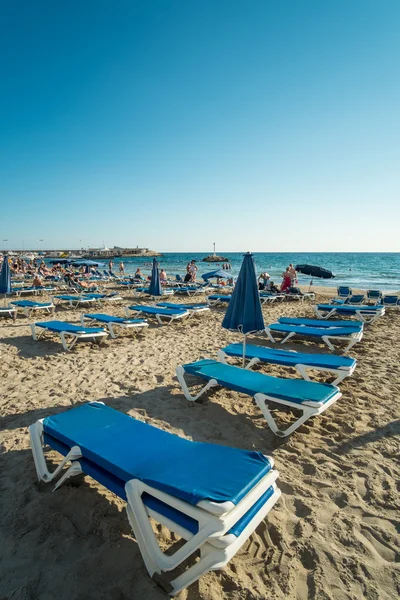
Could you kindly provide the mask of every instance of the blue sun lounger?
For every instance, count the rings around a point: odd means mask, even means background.
[[[207,297],[208,303],[211,306],[217,306],[226,304],[230,303],[231,295],[226,295],[212,294],[214,295],[210,295]]]
[[[45,333],[59,334],[60,336],[63,348],[67,351],[71,350],[78,341],[90,341],[100,343],[107,337],[107,332],[102,328],[88,328],[71,324],[61,321],[48,321],[44,322],[38,322],[31,324],[32,336],[34,340],[38,340],[43,337]],[[36,328],[40,328],[41,329],[40,333],[37,333]]]
[[[352,290],[350,287],[346,286],[340,286],[338,287],[337,288],[337,298],[340,299],[346,299],[352,295]]]
[[[245,369],[249,369],[256,364],[261,363],[274,364],[282,366],[295,368],[302,377],[307,381],[311,381],[307,369],[317,370],[320,372],[325,372],[331,376],[335,374],[336,378],[331,385],[337,385],[346,377],[352,375],[355,369],[357,362],[356,360],[348,357],[329,354],[307,353],[283,350],[248,344],[246,343],[245,356],[249,361]],[[217,352],[218,357],[222,362],[226,364],[229,357],[240,359],[243,357],[243,344],[239,343],[235,343],[227,346]]]
[[[278,473],[273,467],[273,459],[256,452],[188,440],[157,428],[112,409],[99,402],[92,402],[68,411],[38,421],[29,428],[32,449],[38,480],[48,483],[57,479],[67,464],[72,464],[57,481],[56,489],[70,477],[83,474],[90,476],[127,502],[127,515],[150,576],[173,570],[200,549],[200,559],[170,582],[170,595],[175,595],[209,571],[223,568],[236,553],[279,499],[280,491],[276,484]],[[152,518],[187,541],[172,556],[163,553],[148,518]],[[44,452],[45,443],[64,457],[52,474],[48,469]]]
[[[67,307],[76,308],[81,305],[95,304],[99,301],[90,295],[57,295],[52,298],[53,304],[61,304]]]
[[[88,292],[90,293],[85,293],[84,297],[88,297],[93,298],[99,302],[99,303],[114,302],[122,301],[123,299],[124,298],[117,293],[114,293],[108,294],[94,293]]]
[[[293,325],[288,325],[277,323],[265,327],[265,331],[270,341],[274,343],[277,341],[273,336],[274,333],[282,334],[284,336],[280,343],[284,343],[296,335],[310,337],[318,341],[323,341],[331,350],[335,350],[335,347],[330,340],[345,341],[349,342],[344,351],[348,350],[356,343],[362,339],[363,335],[362,328],[357,324],[353,327],[336,327],[322,328]]]
[[[297,318],[285,317],[280,317],[278,321],[283,324],[290,325],[300,325],[311,327],[327,328],[334,327],[346,327],[357,328],[363,330],[363,322],[357,323],[355,321],[347,320],[332,320],[310,319],[301,317]]]
[[[319,319],[328,319],[332,316],[336,315],[347,316],[353,316],[362,321],[366,324],[373,323],[376,319],[385,314],[385,307],[382,305],[371,306],[363,305],[354,306],[350,305],[319,304],[314,306],[314,310]]]
[[[100,313],[94,314],[85,314],[81,315],[81,324],[83,328],[85,324],[85,319],[89,321],[89,327],[95,322],[103,323],[108,329],[110,336],[114,339],[120,335],[115,330],[115,328],[127,329],[131,329],[135,332],[139,331],[144,332],[148,326],[146,319],[139,319],[123,318]]]
[[[190,314],[188,310],[178,309],[165,308],[157,306],[152,306],[139,305],[135,306],[131,306],[126,309],[127,316],[129,315],[128,311],[134,311],[139,315],[143,314],[147,317],[155,317],[159,324],[164,324],[167,320],[167,324],[171,324],[173,321],[187,318]]]
[[[283,301],[285,298],[285,294],[277,294],[266,292],[261,291],[259,292],[260,300],[261,304],[263,305],[277,301]]]
[[[46,293],[54,291],[55,289],[54,287],[44,286],[30,286],[28,287],[15,288],[12,292],[16,294],[15,295],[19,296],[23,294],[34,295],[38,295],[46,292]]]
[[[382,305],[385,307],[399,307],[400,305],[400,300],[398,296],[396,295],[387,295],[382,297]]]
[[[20,308],[24,314],[28,317],[35,311],[44,311],[50,313],[54,313],[55,307],[53,302],[42,303],[25,300],[21,300],[19,301],[14,301],[9,304],[13,305],[16,309],[17,313]]]
[[[205,303],[182,304],[176,303],[160,302],[156,304],[158,306],[171,309],[188,310],[191,315],[197,314],[203,312],[207,312],[210,310],[209,305]]]
[[[379,290],[375,290],[369,289],[371,290],[367,290],[367,300],[373,304],[378,304],[382,303],[382,292]]]
[[[176,374],[185,396],[190,401],[196,401],[209,389],[216,386],[221,386],[253,397],[263,414],[273,433],[281,437],[289,435],[308,419],[323,412],[340,398],[342,394],[336,386],[297,379],[284,379],[271,376],[226,364],[210,359],[204,359],[196,362],[177,367]],[[301,416],[293,424],[283,431],[279,429],[268,407],[269,403],[281,405],[303,412]],[[195,396],[191,395],[185,379],[186,374],[193,375],[208,382]]]
[[[366,299],[364,294],[358,294],[356,295],[352,295],[346,299],[345,304],[348,305],[357,305],[364,304]]]

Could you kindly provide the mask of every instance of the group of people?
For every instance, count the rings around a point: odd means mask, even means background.
[[[186,269],[186,274],[184,280],[185,283],[194,282],[196,282],[196,280],[198,268],[196,264],[196,261],[193,259],[187,264]]]
[[[292,264],[290,264],[282,274],[282,283],[279,289],[270,278],[270,275],[266,272],[261,273],[258,279],[258,284],[259,290],[265,291],[280,292],[278,291],[285,292],[289,290],[293,287],[297,281],[297,273],[295,269]]]

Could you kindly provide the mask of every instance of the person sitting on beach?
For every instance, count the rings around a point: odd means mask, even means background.
[[[42,287],[43,285],[42,279],[41,278],[39,274],[40,273],[36,273],[33,279],[32,285],[34,286],[32,287]]]
[[[160,276],[160,281],[162,284],[166,284],[167,282],[167,277],[166,273],[164,269],[161,269]]]
[[[139,268],[138,267],[135,273],[134,279],[144,280],[144,278],[141,272],[141,269]]]
[[[282,273],[282,277],[283,279],[280,290],[281,292],[288,291],[291,286],[291,275],[289,269],[289,267],[287,267],[285,272]]]

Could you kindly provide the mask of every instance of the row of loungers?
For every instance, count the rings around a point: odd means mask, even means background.
[[[199,550],[200,559],[167,584],[158,578],[170,595],[175,595],[208,571],[223,568],[266,516],[279,498],[278,475],[272,459],[260,453],[206,443],[193,442],[161,430],[107,407],[100,402],[93,402],[60,414],[40,420],[30,427],[31,443],[38,480],[46,482],[56,481],[55,489],[71,476],[87,474],[126,501],[128,517],[150,576],[161,575],[176,568]],[[342,395],[337,385],[356,369],[356,360],[348,357],[279,350],[247,344],[244,357],[249,361],[245,369],[229,364],[227,360],[243,358],[243,344],[230,344],[218,352],[219,360],[205,359],[177,367],[176,374],[185,396],[191,402],[196,401],[212,387],[221,386],[253,397],[272,431],[280,437],[288,436],[311,417],[321,414],[336,402]],[[336,337],[340,329],[345,337],[362,337],[364,322],[336,321],[282,317],[277,325],[299,329],[308,335],[313,331],[322,332],[325,337]],[[185,542],[172,556],[162,552],[150,522],[150,517],[183,538]],[[296,369],[303,379],[283,379],[252,371],[251,367],[260,362]],[[280,430],[270,410],[270,404],[287,407],[302,414],[285,430]],[[65,457],[53,473],[48,470],[44,451],[45,444]],[[162,303],[157,307],[129,307],[138,314],[160,310],[183,311],[181,306]],[[309,370],[327,373],[335,378],[332,384],[310,382]],[[187,375],[204,380],[203,388],[194,395],[189,390]],[[83,319],[110,323],[110,316],[86,314]],[[68,462],[70,468],[62,475],[62,470]]]
[[[266,292],[260,292],[260,300],[262,305],[271,303],[276,301],[280,301],[293,299],[302,301],[308,299],[312,300],[316,297],[314,293],[295,294],[289,294],[277,293],[277,294]],[[229,304],[232,295],[222,294],[210,294],[207,299],[210,306],[223,306]]]

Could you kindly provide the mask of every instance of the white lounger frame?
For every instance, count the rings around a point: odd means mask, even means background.
[[[207,301],[210,307],[211,306],[216,306],[214,307],[221,306],[226,306],[230,303],[226,301],[225,301],[220,298],[216,299],[211,299],[208,297],[207,296]]]
[[[334,336],[336,335],[329,335],[330,328],[326,328],[326,335],[322,336],[314,336],[309,333],[304,334],[305,337],[310,337],[314,339],[321,340],[328,346],[330,350],[336,350],[335,346],[332,344],[331,340],[348,341],[348,345],[344,348],[344,352],[348,351],[352,346],[362,339],[363,335],[362,331],[348,335]],[[279,342],[273,337],[273,333],[281,333],[279,331],[275,332],[275,331],[272,332],[268,326],[266,326],[265,331],[268,338],[273,344]],[[288,332],[279,343],[283,344],[293,337],[297,335],[301,335],[301,332]],[[282,332],[283,335],[286,332]]]
[[[279,437],[285,437],[291,434],[301,425],[311,417],[321,414],[342,396],[341,392],[337,388],[337,393],[328,401],[324,403],[319,402],[307,401],[300,404],[261,393],[255,393],[254,398],[273,433]],[[268,402],[291,408],[302,412],[302,415],[290,426],[284,430],[279,429],[268,407]],[[191,395],[185,379],[185,371],[183,366],[176,367],[176,374],[185,396],[188,401],[195,402],[210,389],[217,386],[224,387],[215,379],[209,380],[205,386],[194,396]]]
[[[36,311],[44,311],[48,313],[54,314],[55,310],[55,306],[53,302],[49,303],[47,304],[49,305],[43,306],[30,306],[24,307],[20,306],[16,306],[15,309],[17,312],[20,311],[28,317],[29,317]]]
[[[9,317],[14,319],[15,320],[17,316],[17,311],[15,307],[0,307],[0,315],[7,314],[9,315]]]
[[[359,310],[346,313],[350,316],[355,316],[359,320],[366,324],[371,324],[377,319],[385,314],[385,310],[383,309],[378,311],[374,310],[370,311],[367,306]],[[317,305],[314,305],[314,310],[318,318],[325,320],[336,314],[340,314],[338,311],[342,305],[339,305],[327,312],[320,310]],[[346,306],[352,306],[350,305],[343,305]]]
[[[41,331],[38,333],[36,333],[36,325],[37,324],[33,323],[29,326],[31,327],[32,335],[33,339],[36,341],[44,337],[46,333],[59,334],[61,339],[62,346],[65,351],[70,351],[75,345],[79,341],[86,340],[95,342],[101,344],[108,335],[106,331],[93,333],[84,333],[64,331],[54,331],[44,328],[40,327]],[[70,342],[66,341],[71,338]]]
[[[338,385],[345,378],[352,375],[355,369],[356,364],[349,368],[344,367],[336,368],[331,368],[312,365],[307,365],[303,363],[299,363],[294,365],[286,365],[279,363],[275,363],[272,361],[264,361],[257,357],[251,358],[245,368],[246,369],[250,369],[255,365],[259,363],[266,364],[275,364],[279,366],[290,368],[294,367],[303,378],[308,381],[313,381],[307,373],[307,369],[319,371],[321,373],[327,373],[329,376],[336,375],[336,378],[331,385]],[[220,361],[225,364],[229,364],[228,359],[232,357],[221,349],[217,351],[217,355]],[[290,352],[296,354],[295,350]],[[232,358],[240,358],[236,356]]]
[[[82,305],[87,305],[94,304],[98,303],[98,299],[87,297],[89,298],[80,297],[79,300],[75,299],[70,299],[66,300],[66,299],[57,298],[53,295],[52,301],[55,305],[59,305],[72,308],[76,308]]]
[[[174,569],[199,549],[201,559],[169,583],[171,587],[170,595],[174,596],[208,571],[222,569],[236,553],[272,508],[281,495],[276,483],[279,473],[272,467],[268,474],[256,484],[244,498],[236,505],[231,502],[220,503],[204,500],[194,506],[169,494],[158,490],[136,479],[129,480],[124,487],[127,497],[127,515],[142,554],[144,562],[150,576]],[[32,449],[38,480],[49,483],[57,477],[68,462],[73,463],[58,481],[54,490],[61,486],[68,478],[83,473],[79,460],[82,456],[79,446],[74,446],[52,474],[48,471],[43,446],[43,420],[39,420],[29,428]],[[142,500],[142,495],[145,491],[170,506],[195,519],[199,523],[198,531],[195,535],[181,526],[146,506]],[[162,552],[150,523],[149,516],[188,541],[172,555],[168,556]],[[238,537],[227,532],[258,500],[272,485],[274,490],[272,495],[259,510]],[[273,458],[269,459],[273,467]]]
[[[86,317],[83,313],[80,318],[81,325],[84,327],[85,325],[85,319],[89,322],[88,325],[89,326],[96,322],[100,324],[104,327],[107,327],[109,334],[111,338],[115,339],[120,336],[120,332],[115,331],[115,328],[126,329],[132,329],[134,333],[135,333],[141,330],[141,333],[145,333],[148,327],[149,326],[147,322],[141,323],[128,323],[108,322],[98,321],[96,318]]]
[[[129,318],[130,312],[128,311],[134,312],[138,315],[143,314],[144,318],[148,318],[155,317],[159,324],[161,325],[165,324],[169,325],[176,320],[188,318],[190,315],[189,310],[184,313],[170,314],[170,315],[155,313],[153,314],[147,313],[141,310],[134,310],[128,307],[126,309],[126,314]],[[160,309],[163,307],[157,307]],[[167,323],[164,322],[167,321]]]

